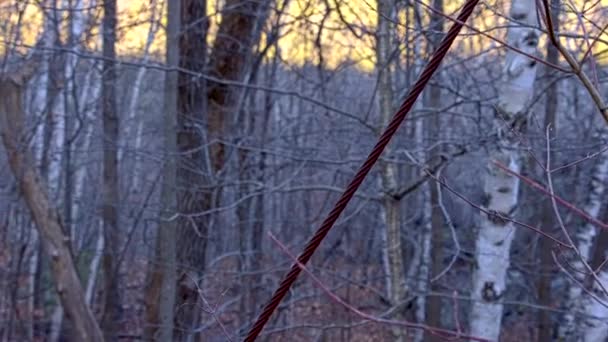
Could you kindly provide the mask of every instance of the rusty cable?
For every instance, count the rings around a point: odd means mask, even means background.
[[[310,259],[348,204],[404,120],[415,102],[444,58],[463,25],[472,13],[479,0],[467,0],[460,13],[434,53],[400,107],[393,117],[385,130],[363,164],[359,169],[330,212],[297,259],[298,263],[294,264],[260,314],[246,337],[244,342],[254,342],[290,288],[298,277],[302,270],[298,264],[305,265]]]

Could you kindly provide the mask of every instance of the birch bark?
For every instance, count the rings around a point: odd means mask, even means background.
[[[591,252],[593,244],[597,234],[597,231],[595,226],[587,222],[580,227],[576,235],[577,247],[579,253],[572,262],[572,266],[576,271],[572,275],[579,283],[570,283],[568,288],[565,307],[569,310],[564,316],[564,320],[560,327],[559,332],[560,336],[568,340],[581,338],[580,333],[584,330],[586,337],[589,333],[596,337],[600,329],[580,329],[581,322],[577,318],[577,313],[582,310],[586,313],[592,316],[600,314],[599,318],[606,314],[601,311],[602,305],[595,300],[583,294],[583,290],[579,284],[584,283],[584,277],[588,272],[584,264],[591,260]],[[591,217],[598,218],[606,193],[606,183],[608,180],[608,157],[600,155],[601,160],[594,165],[589,185],[587,201],[581,209],[585,211]],[[601,271],[599,279],[606,279],[605,271]],[[601,291],[595,284],[595,289],[601,297]],[[593,326],[599,325],[587,322]],[[604,133],[607,139],[608,134]]]
[[[486,168],[484,191],[484,205],[490,214],[482,213],[476,245],[475,256],[476,265],[473,275],[473,301],[470,325],[471,335],[492,340],[499,340],[503,310],[502,298],[505,292],[507,271],[510,263],[510,249],[515,233],[515,228],[512,222],[506,219],[514,213],[517,207],[520,182],[518,178],[509,175],[495,166],[494,161],[499,161],[515,172],[520,172],[523,158],[517,150],[519,137],[526,124],[525,109],[533,90],[536,73],[536,62],[528,57],[512,50],[507,50],[503,78],[496,114],[495,125],[500,138],[498,144],[491,153],[491,159]],[[514,20],[509,27],[507,34],[507,43],[531,55],[536,55],[538,41],[536,7],[535,0],[513,0],[511,4],[510,17]]]
[[[608,309],[606,306],[608,302],[608,295],[602,290],[608,288],[608,272],[605,268],[597,274],[602,286],[600,286],[595,282],[591,290],[594,295],[595,293],[596,299],[589,295],[585,296],[582,302],[584,313],[584,317],[594,317],[584,321],[583,334],[583,341],[588,342],[605,341],[608,336]]]
[[[140,188],[140,179],[141,159],[139,154],[142,146],[143,138],[144,118],[139,116],[138,105],[142,88],[142,84],[147,70],[146,66],[142,66],[138,68],[133,87],[133,92],[128,107],[125,131],[123,140],[129,139],[132,135],[133,131],[132,127],[136,122],[136,127],[134,136],[135,138],[133,149],[134,153],[133,158],[134,165],[133,166],[129,190],[135,190]],[[153,0],[150,3],[151,12],[150,17],[150,26],[140,63],[144,65],[150,61],[150,50],[160,26],[160,19],[158,13],[162,13],[163,1]],[[126,141],[118,152],[118,160],[122,162],[126,147],[128,148]]]
[[[58,161],[66,168],[65,179],[65,191],[64,199],[66,228],[69,232],[72,249],[78,249],[78,242],[77,231],[83,232],[83,230],[77,230],[75,223],[78,216],[79,200],[81,196],[83,187],[83,176],[86,172],[81,168],[76,169],[76,183],[73,183],[72,169],[73,165],[72,133],[71,128],[67,120],[69,116],[79,116],[84,106],[80,107],[89,89],[90,74],[95,70],[91,69],[85,78],[81,91],[82,95],[74,99],[77,89],[76,85],[77,67],[79,58],[77,54],[80,50],[80,40],[86,28],[86,11],[83,0],[70,1],[64,0],[62,5],[69,13],[69,40],[70,48],[74,53],[67,54],[64,70],[65,85],[62,97],[63,101],[58,101],[61,105],[54,108],[61,118],[60,126],[53,128],[58,130],[63,125],[63,134],[57,136],[53,139],[56,151],[61,152],[65,157],[65,161]],[[63,307],[59,304],[52,313],[49,341],[58,341],[60,337],[64,315]],[[88,125],[86,131],[84,150],[88,149],[93,126]],[[87,293],[94,284],[97,275],[89,272],[90,277],[87,283]],[[96,252],[91,263],[91,270],[97,270],[96,264],[99,260],[101,253]],[[91,97],[97,100],[97,95],[93,93]],[[59,184],[51,180],[49,184]],[[56,152],[50,154],[61,156]],[[100,241],[103,245],[103,237]],[[86,302],[90,304],[90,298]]]

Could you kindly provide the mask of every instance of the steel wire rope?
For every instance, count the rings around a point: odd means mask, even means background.
[[[472,13],[479,0],[467,0],[460,13],[445,36],[406,97],[403,103],[393,117],[385,130],[363,164],[359,169],[332,209],[316,232],[306,245],[303,251],[297,259],[300,264],[305,265],[310,259],[348,204],[402,123],[420,94],[444,58],[463,25]],[[244,342],[254,342],[290,288],[297,279],[302,270],[298,263],[294,263],[290,270],[265,306],[245,338]]]

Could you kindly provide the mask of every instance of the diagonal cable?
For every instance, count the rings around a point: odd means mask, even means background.
[[[289,272],[284,278],[272,297],[268,302],[252,327],[244,341],[249,342],[255,341],[291,286],[295,282],[302,270],[298,264],[305,265],[310,259],[348,204],[396,132],[415,102],[438,67],[464,24],[471,14],[479,0],[467,0],[457,19],[447,33],[429,61],[397,112],[394,116],[363,164],[359,169],[331,211],[308,243],[303,251],[297,259],[299,263],[294,263]]]

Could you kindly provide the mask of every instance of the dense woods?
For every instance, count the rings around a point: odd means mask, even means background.
[[[336,0],[67,0],[0,1],[0,341],[243,341],[287,272],[359,168],[453,24],[466,1]],[[389,145],[260,334],[259,341],[608,341],[608,43],[608,4],[603,0],[494,0],[479,3]]]

